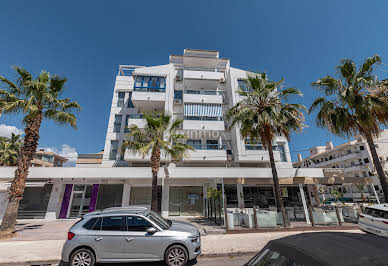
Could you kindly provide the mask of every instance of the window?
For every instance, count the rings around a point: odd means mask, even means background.
[[[347,150],[347,154],[351,154],[351,150]]]
[[[364,162],[367,163],[369,163],[369,158],[364,158]]]
[[[363,177],[367,177],[367,172],[365,171],[362,172]]]
[[[124,231],[124,220],[122,216],[112,216],[110,217],[103,217],[102,220],[102,226],[101,230],[106,231]]]
[[[83,227],[86,229],[91,230],[95,224],[98,219],[99,218],[93,218],[91,219],[84,224]]]
[[[128,125],[129,127],[128,120],[132,117],[129,115],[126,116],[125,125],[124,132],[127,133],[129,133],[129,130]]]
[[[360,150],[365,150],[365,147],[364,146],[360,146]]]
[[[117,133],[120,132],[121,128],[121,125],[122,115],[115,115],[115,119],[114,124],[113,132]]]
[[[151,224],[146,220],[141,217],[135,216],[128,216],[127,219],[127,230],[130,231],[146,231],[148,228],[152,227],[152,224]]]
[[[111,160],[116,160],[118,149],[118,141],[116,140],[111,140],[111,146],[109,158]]]
[[[238,88],[239,90],[243,90],[245,92],[249,92],[252,90],[249,87],[249,86],[246,80],[244,80],[240,79],[239,81],[238,79]]]
[[[165,77],[151,76],[137,76],[135,79],[134,91],[140,91],[159,92],[164,92],[165,90]]]
[[[102,218],[100,218],[102,217],[98,218],[97,222],[95,223],[91,230],[101,230]]]
[[[148,220],[149,219],[153,222],[157,224],[158,226],[164,230],[168,229],[171,226],[172,222],[163,218],[163,217],[156,213],[152,211],[150,211],[150,212],[147,216]]]
[[[218,140],[207,140],[206,142],[206,146],[207,150],[217,150],[219,149]]]
[[[174,99],[181,100],[183,99],[183,91],[178,90],[174,90]]]
[[[284,144],[278,144],[278,148],[280,153],[280,161],[283,162],[287,162],[287,158],[285,150]]]
[[[118,92],[118,96],[117,107],[123,107],[124,104],[125,92]]]
[[[381,210],[372,208],[366,207],[364,211],[364,214],[369,215],[376,218],[381,218],[388,219],[388,211]]]
[[[193,148],[198,150],[202,149],[201,140],[189,139],[187,140],[187,144],[191,145]]]
[[[216,121],[223,121],[223,114],[222,105],[220,104],[209,104],[189,103],[185,103],[184,106],[184,119],[187,120],[195,120]]]
[[[129,92],[129,95],[127,107],[130,108],[134,108],[134,106],[132,100],[132,92]]]
[[[248,138],[246,138],[245,141],[245,149],[248,150],[263,150],[263,148],[262,144],[251,140]]]

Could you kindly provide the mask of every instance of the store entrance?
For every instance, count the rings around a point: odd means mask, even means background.
[[[169,190],[169,216],[201,216],[203,208],[203,186],[191,186],[175,187],[171,186]]]
[[[76,218],[80,217],[85,214],[88,213],[89,209],[91,194],[92,185],[74,185],[74,188],[72,192],[70,208],[68,213],[67,216],[69,218]]]

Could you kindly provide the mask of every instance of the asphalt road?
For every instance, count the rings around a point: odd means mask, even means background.
[[[218,257],[210,258],[212,257],[204,258],[199,258],[195,261],[191,262],[188,266],[241,266],[243,265],[253,256],[249,255],[250,256],[245,255],[244,256],[226,257]],[[164,266],[166,265],[162,262],[156,262],[152,263],[130,263],[116,264],[114,265],[121,266]],[[60,266],[67,266],[70,264],[61,263]],[[98,265],[103,266],[108,265],[106,264],[100,264]]]

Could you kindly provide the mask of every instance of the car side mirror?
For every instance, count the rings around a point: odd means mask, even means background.
[[[153,227],[151,227],[146,230],[148,232],[146,233],[153,234],[157,232],[157,231],[158,230]]]

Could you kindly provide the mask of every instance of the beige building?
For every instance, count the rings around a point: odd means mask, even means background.
[[[76,162],[76,167],[99,167],[101,166],[104,152],[104,150],[101,151],[97,153],[82,154],[78,154],[78,156]]]
[[[371,154],[369,148],[365,139],[358,135],[355,139],[340,145],[334,147],[332,142],[327,142],[325,146],[315,146],[310,149],[310,154],[307,158],[302,158],[301,154],[298,154],[298,161],[293,163],[294,168],[344,168],[345,177],[365,178],[364,179],[367,184],[364,189],[370,199],[376,199],[373,189],[374,188],[379,198],[383,196],[380,182],[374,167]],[[382,130],[378,138],[374,140],[375,142],[377,153],[385,171],[388,171],[388,130]],[[355,185],[348,183],[340,186],[344,193],[344,198],[351,198],[356,201],[361,200],[361,194]],[[328,187],[328,196],[331,197],[330,193],[332,188]]]
[[[67,159],[52,152],[45,151],[44,149],[40,149],[40,150],[36,152],[32,161],[31,162],[33,167],[62,167],[65,162],[67,161]]]

